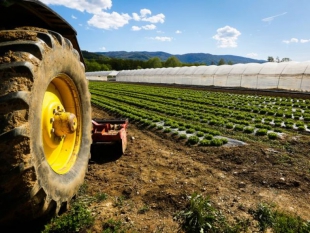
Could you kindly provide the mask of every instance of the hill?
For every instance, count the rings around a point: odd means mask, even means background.
[[[182,63],[197,63],[209,65],[216,64],[222,59],[226,62],[232,62],[233,64],[242,63],[263,63],[267,61],[263,60],[258,60],[245,57],[230,55],[214,55],[207,53],[190,53],[179,55],[172,54],[160,51],[156,52],[138,51],[130,52],[122,51],[102,52],[98,52],[92,53],[83,51],[83,55],[87,53],[88,56],[91,54],[102,55],[106,57],[123,59],[138,60],[146,61],[153,57],[159,57],[162,61],[166,61],[169,57],[174,56],[178,58]],[[84,56],[87,60],[87,56]]]

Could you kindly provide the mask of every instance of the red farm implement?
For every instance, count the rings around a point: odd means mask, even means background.
[[[92,138],[93,144],[109,144],[114,143],[112,144],[117,144],[121,152],[124,153],[126,149],[127,145],[127,136],[126,129],[128,125],[128,119],[114,119],[110,120],[106,119],[93,119],[92,122]]]

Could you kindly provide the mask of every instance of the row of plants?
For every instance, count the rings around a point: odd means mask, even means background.
[[[198,104],[183,98],[174,98],[177,96],[173,93],[173,99],[169,98],[169,94],[162,94],[163,90],[157,91],[151,89],[156,88],[155,86],[148,90],[149,87],[144,88],[142,93],[141,86],[137,85],[134,85],[125,89],[122,87],[118,87],[104,90],[101,86],[93,87],[99,91],[103,91],[123,96],[130,96],[134,98],[144,99],[157,102],[178,106],[182,106],[195,112],[215,114],[217,117],[221,116],[225,118],[229,117],[236,123],[241,120],[250,122],[253,121],[277,127],[281,127],[290,129],[307,130],[310,118],[310,114],[304,112],[302,113],[295,110],[294,113],[280,110],[277,112],[264,109],[259,112],[255,108],[249,107],[244,107],[246,103],[239,104],[240,108],[232,108],[229,106],[225,106],[216,103],[216,101],[210,102],[211,98],[205,101],[204,104]],[[161,88],[168,92],[173,92],[175,88]],[[232,94],[223,93],[230,96],[228,97],[233,100]],[[224,96],[216,96],[217,100],[222,97]],[[198,91],[189,91],[194,94]],[[189,116],[194,114],[189,112]],[[176,114],[180,114],[178,111]]]
[[[186,139],[188,144],[193,145],[198,144],[202,146],[220,146],[227,143],[227,139],[223,138],[213,138],[221,133],[216,130],[206,127],[200,124],[194,124],[189,122],[185,122],[181,120],[177,120],[154,112],[147,111],[140,109],[127,105],[120,104],[116,108],[117,101],[106,99],[99,97],[93,96],[92,101],[96,106],[104,108],[106,110],[110,111],[114,114],[121,115],[122,117],[126,117],[140,124],[145,127],[154,128],[164,133],[170,133],[174,136],[180,139]]]
[[[220,98],[233,100],[237,98],[241,98],[241,94],[236,95],[229,93],[224,93],[205,91],[200,91],[185,89],[166,87],[159,87],[140,85],[119,83],[103,82],[90,82],[90,91],[92,95],[92,103],[101,107],[139,122],[145,126],[159,129],[166,133],[170,133],[181,138],[187,138],[191,136],[196,136],[199,131],[209,134],[208,132],[215,130],[217,135],[229,137],[235,133],[231,132],[238,132],[250,135],[265,136],[266,134],[269,139],[274,139],[278,138],[279,133],[293,131],[297,131],[304,132],[308,131],[307,119],[299,119],[287,118],[283,115],[279,116],[264,115],[250,111],[228,108],[217,106],[211,102]],[[203,100],[193,101],[193,98],[205,93],[211,99],[206,99],[204,104],[200,103]],[[207,142],[203,136],[198,136],[200,145],[215,145],[209,139]],[[252,100],[256,96],[244,95],[242,99],[247,99]],[[186,132],[186,126],[193,129],[195,132]],[[308,100],[299,100],[307,103]],[[190,141],[198,141],[190,139]]]
[[[283,106],[288,106],[287,110],[291,110],[291,112],[303,112],[310,113],[310,109],[309,111],[308,108],[310,101],[309,99],[279,98],[281,97],[270,97],[254,95],[246,95],[234,94],[219,92],[193,91],[189,93],[183,90],[184,89],[171,90],[167,94],[165,88],[161,88],[160,90],[153,90],[153,93],[148,91],[149,94],[161,96],[165,96],[165,98],[169,98],[176,99],[180,98],[191,101],[199,103],[208,103],[216,105],[222,105],[227,107],[244,109],[247,110],[250,108],[258,107],[261,108],[269,108],[286,110]],[[144,93],[146,89],[136,85],[135,90],[140,93]],[[116,90],[122,90],[128,92],[132,91],[129,89],[120,87]]]
[[[221,132],[206,127],[206,125],[197,124],[197,122],[190,123],[179,120],[173,119],[166,116],[160,115],[155,112],[146,111],[141,108],[136,108],[132,106],[128,105],[124,105],[115,100],[108,99],[101,96],[92,96],[93,104],[111,111],[115,114],[118,114],[129,118],[142,124],[147,127],[153,128],[155,127],[159,130],[161,130],[165,133],[172,133],[173,136],[179,136],[180,139],[188,139],[188,144],[195,145],[193,144],[198,144],[201,146],[221,146],[229,141],[225,138],[213,138],[213,136],[219,135]],[[277,139],[277,134],[272,132],[268,133],[267,129],[258,129],[255,134],[261,136],[268,135],[268,138],[273,139]],[[244,129],[244,133],[253,133],[255,128],[246,127]],[[236,126],[234,130],[243,131],[243,128]],[[162,124],[158,121],[162,121],[165,123]],[[115,107],[118,103],[119,107]]]

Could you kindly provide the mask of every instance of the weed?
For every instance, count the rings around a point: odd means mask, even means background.
[[[195,193],[190,197],[189,206],[186,210],[182,211],[178,214],[178,218],[181,219],[182,225],[181,224],[182,228],[186,232],[202,232],[211,230],[214,226],[214,222],[215,224],[218,216],[221,216],[219,214],[211,204],[211,202],[209,199],[197,194],[198,193]]]
[[[268,228],[272,230],[272,232],[283,233],[306,233],[310,232],[310,222],[304,221],[298,216],[291,215],[291,214],[279,211],[275,211],[273,206],[264,203],[260,203],[255,210],[250,210],[250,215],[251,213],[253,217],[258,223],[258,227],[260,232],[265,232]]]
[[[207,196],[206,198],[201,195],[195,193],[190,197],[187,209],[181,211],[176,215],[176,219],[180,221],[182,230],[189,233],[209,232],[214,233],[230,233],[245,232],[249,225],[249,220],[241,220],[232,226],[228,222],[222,213],[213,206],[209,198]]]
[[[274,213],[275,217],[275,221],[273,229],[274,232],[283,233],[309,233],[310,231],[310,222],[306,222],[303,220],[298,216],[292,216],[292,215],[281,212],[276,212]]]
[[[97,193],[95,197],[98,203],[99,202],[106,200],[108,197],[109,196],[105,193],[100,193],[102,192],[98,193]]]
[[[121,197],[116,197],[115,200],[114,207],[122,207],[124,205],[124,201],[125,197],[123,196],[119,196]]]
[[[258,223],[259,230],[264,233],[267,229],[268,228],[272,227],[274,223],[274,215],[273,213],[270,205],[264,203],[260,203],[257,207],[257,209],[253,211],[249,211],[252,213],[253,217]]]
[[[88,185],[85,181],[80,187],[78,192],[78,196],[86,194],[88,187]]]
[[[94,218],[92,217],[90,212],[85,204],[81,202],[74,202],[71,209],[66,213],[60,216],[54,217],[49,224],[45,225],[45,230],[41,233],[57,233],[76,232],[80,232],[88,228],[93,224],[94,220]]]
[[[139,214],[143,214],[147,212],[148,210],[149,212],[149,207],[146,205],[144,206],[140,209],[138,211]]]
[[[111,219],[107,220],[107,221],[103,223],[102,228],[103,226],[103,233],[124,233],[125,231],[126,230],[122,230],[122,222],[120,221],[116,221],[112,219]]]

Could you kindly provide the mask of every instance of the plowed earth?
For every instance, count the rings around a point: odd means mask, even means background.
[[[94,232],[103,232],[103,223],[110,219],[122,222],[122,226],[130,232],[179,232],[179,224],[174,219],[175,214],[186,207],[187,197],[196,192],[209,197],[214,205],[221,210],[228,219],[241,218],[251,218],[248,212],[249,209],[254,208],[261,202],[275,204],[276,208],[296,214],[306,220],[310,218],[310,142],[306,136],[298,135],[290,135],[271,143],[264,142],[260,140],[236,147],[209,147],[187,146],[185,142],[164,133],[140,127],[131,121],[127,130],[128,138],[128,145],[125,154],[121,156],[116,154],[116,149],[97,146],[93,146],[88,171],[85,182],[87,189],[87,195],[94,196],[101,194],[107,194],[109,198],[100,202],[94,202],[90,207],[95,218],[95,224],[90,230]],[[93,118],[115,118],[102,110],[93,107]],[[251,221],[253,232],[255,222]]]

